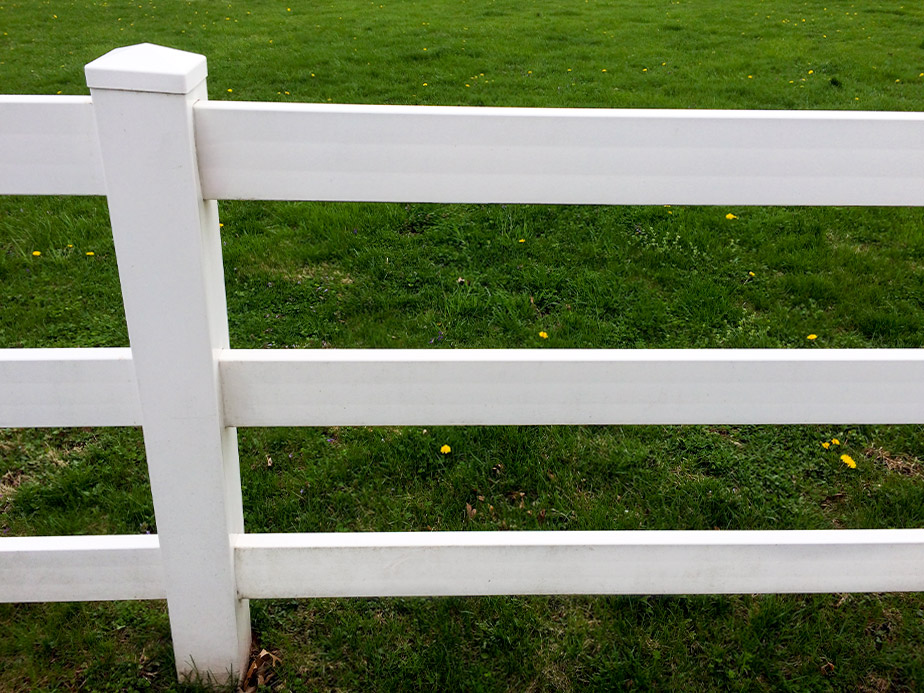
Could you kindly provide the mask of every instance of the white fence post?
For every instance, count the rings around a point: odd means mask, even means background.
[[[145,43],[112,51],[85,67],[99,133],[108,201],[141,406],[145,442],[164,571],[177,670],[181,677],[193,676],[222,683],[239,678],[250,648],[249,603],[238,596],[231,535],[244,532],[236,430],[224,426],[217,353],[229,344],[217,203],[202,199],[196,155],[192,108],[195,101],[207,99],[205,57]]]

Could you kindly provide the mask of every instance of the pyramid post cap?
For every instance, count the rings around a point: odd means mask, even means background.
[[[89,88],[179,94],[187,94],[207,77],[207,62],[205,56],[148,43],[144,43],[115,49],[84,66]]]

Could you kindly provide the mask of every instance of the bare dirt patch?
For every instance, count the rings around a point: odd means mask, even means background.
[[[924,468],[919,459],[904,455],[894,455],[880,447],[869,447],[863,452],[866,456],[885,466],[888,471],[897,473],[906,476],[920,476],[924,475]]]

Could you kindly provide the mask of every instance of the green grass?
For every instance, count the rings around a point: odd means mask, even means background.
[[[924,213],[917,209],[367,205],[235,202],[221,205],[231,341],[236,348],[338,348],[921,347],[924,342]],[[0,82],[5,93],[85,94],[82,65],[119,45],[150,41],[207,54],[212,99],[524,106],[921,110],[924,83],[924,9],[919,4],[718,0],[664,3],[612,2],[332,2],[319,6],[270,2],[0,2]],[[247,531],[804,528],[920,527],[924,513],[923,429],[919,426],[577,427],[250,429],[239,431]],[[259,644],[281,655],[277,682],[283,690],[573,690],[910,691],[924,688],[924,603],[920,594],[702,597],[571,597],[254,601],[251,610]],[[0,198],[0,347],[126,346],[128,341],[105,202],[98,198]],[[11,535],[156,532],[140,432],[128,429],[0,430],[0,533]],[[164,603],[0,605],[0,689],[16,691],[177,690]],[[837,459],[845,451],[859,463],[853,471]]]

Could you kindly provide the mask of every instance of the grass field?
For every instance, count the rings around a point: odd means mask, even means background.
[[[221,202],[231,342],[236,348],[909,347],[924,346],[924,213],[921,209],[368,205]],[[697,2],[495,1],[326,3],[150,1],[117,3],[0,1],[0,88],[4,93],[85,94],[83,65],[114,47],[147,41],[207,54],[211,99],[524,106],[917,110],[924,106],[924,7],[918,3],[703,0]],[[247,531],[614,529],[761,529],[921,527],[924,516],[924,428],[917,426],[579,427],[253,429],[239,430]],[[924,599],[920,594],[806,596],[385,599],[251,602],[258,643],[278,654],[276,690],[446,690],[911,691],[924,689]],[[115,260],[104,199],[0,198],[0,347],[128,346]],[[156,532],[140,431],[124,429],[0,430],[0,532],[6,535]],[[165,604],[144,603],[0,605],[0,691],[193,690],[175,683]]]

